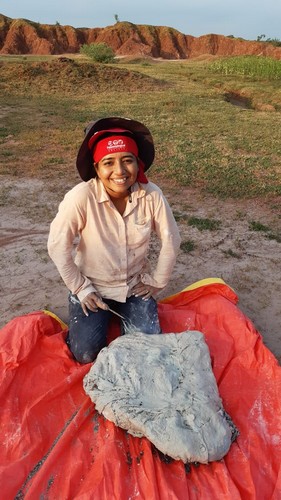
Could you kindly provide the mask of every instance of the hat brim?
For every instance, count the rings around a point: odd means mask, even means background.
[[[92,152],[89,148],[88,144],[90,139],[95,133],[113,129],[122,129],[127,130],[132,133],[138,147],[139,157],[142,161],[144,165],[144,171],[148,170],[153,162],[155,154],[153,139],[151,134],[148,128],[140,122],[131,119],[116,117],[110,117],[108,118],[104,118],[94,122],[91,122],[86,129],[86,134],[78,152],[76,163],[78,171],[82,180],[87,181],[96,176],[96,173],[93,164]],[[102,137],[103,134],[97,134],[97,138]]]

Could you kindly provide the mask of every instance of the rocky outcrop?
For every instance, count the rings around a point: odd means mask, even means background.
[[[78,53],[82,44],[98,43],[102,42],[108,44],[114,51],[117,56],[142,56],[167,59],[180,59],[193,58],[205,55],[233,56],[240,55],[260,55],[267,56],[277,59],[281,59],[281,47],[276,47],[269,43],[253,41],[213,34],[197,37],[186,35],[172,28],[160,26],[138,25],[127,22],[119,22],[114,25],[103,28],[74,28],[70,26],[52,25],[41,24],[22,19],[12,19],[0,14],[0,54],[57,54]]]

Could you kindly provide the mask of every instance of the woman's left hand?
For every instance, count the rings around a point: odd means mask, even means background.
[[[147,300],[151,297],[157,294],[161,289],[162,288],[157,288],[150,285],[145,284],[141,282],[140,282],[132,288],[132,294],[136,296],[137,297],[141,297],[144,299],[142,300]]]

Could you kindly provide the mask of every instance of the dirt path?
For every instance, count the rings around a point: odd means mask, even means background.
[[[281,234],[281,217],[280,200],[267,204],[255,201],[220,201],[205,197],[188,189],[180,189],[163,185],[163,182],[155,180],[163,189],[177,217],[183,241],[187,242],[188,253],[181,249],[171,282],[159,298],[175,293],[198,280],[211,277],[220,277],[235,290],[239,298],[239,307],[253,322],[262,335],[265,344],[281,362],[281,273],[280,258],[281,242],[267,236]],[[0,238],[1,254],[1,327],[13,317],[41,309],[50,309],[67,323],[67,291],[47,253],[46,246],[49,224],[65,191],[72,187],[55,184],[51,185],[39,180],[2,178],[1,185],[1,234]],[[190,217],[220,221],[216,230],[200,230],[189,223]],[[251,225],[253,221],[263,226],[263,230],[253,230]],[[152,259],[156,252],[158,244],[154,241],[151,251]]]

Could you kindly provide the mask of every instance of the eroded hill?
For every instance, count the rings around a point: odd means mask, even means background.
[[[167,59],[180,59],[193,58],[205,55],[233,56],[238,55],[261,55],[281,59],[281,48],[265,42],[249,41],[243,39],[214,34],[210,34],[199,37],[184,34],[170,27],[143,25],[138,25],[127,22],[120,22],[104,28],[76,28],[68,26],[40,24],[24,19],[12,19],[0,14],[0,54],[57,54],[78,53],[82,44],[98,43],[102,42],[108,44],[118,56],[144,56]]]

